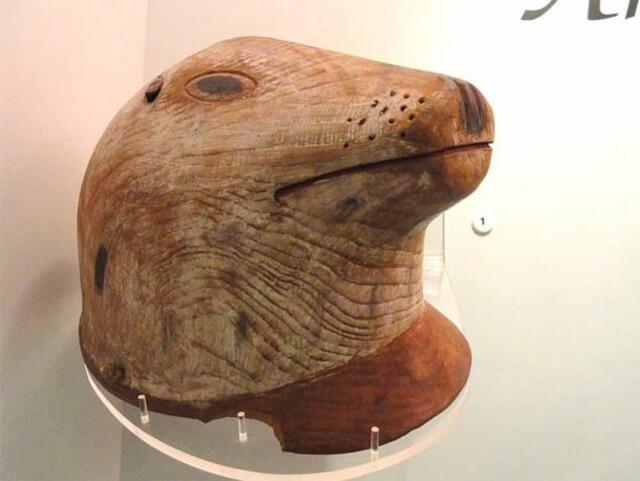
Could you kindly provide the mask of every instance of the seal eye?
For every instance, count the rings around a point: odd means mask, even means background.
[[[255,88],[256,83],[251,77],[235,72],[212,72],[197,77],[188,82],[186,89],[188,94],[197,99],[210,102],[232,100],[246,95]]]

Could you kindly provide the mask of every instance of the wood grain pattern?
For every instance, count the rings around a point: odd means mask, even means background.
[[[198,418],[204,421],[234,415],[240,410],[271,425],[284,450],[308,454],[330,454],[361,450],[369,448],[371,425],[380,427],[381,443],[389,442],[405,434],[445,410],[455,399],[466,383],[471,365],[471,354],[465,338],[453,324],[432,307],[425,303],[423,312],[410,328],[373,355],[353,359],[344,366],[326,372],[310,380],[291,384],[264,394],[238,396],[219,402],[194,406],[175,401],[151,397],[147,401],[151,410],[168,414]],[[122,385],[107,382],[90,362],[88,368],[115,395],[133,404],[137,402],[137,392]]]
[[[311,431],[281,420],[285,400],[271,405],[264,399],[277,391],[303,399],[300,388],[321,399],[335,391],[335,381],[347,386],[362,362],[369,367],[366,392],[382,393],[393,369],[403,372],[399,363],[380,354],[409,341],[420,325],[447,325],[422,299],[422,258],[424,226],[435,216],[472,192],[488,170],[493,129],[492,111],[477,89],[459,80],[271,39],[241,38],[218,43],[169,69],[131,99],[109,125],[89,162],[79,200],[78,229],[83,309],[80,322],[80,340],[85,361],[103,385],[132,402],[138,392],[151,398],[150,408],[205,419],[228,414],[248,398],[247,414],[270,419],[286,449],[308,452],[336,452],[363,448],[347,430],[342,437],[329,408],[313,418],[338,431],[328,445]],[[426,421],[437,409],[423,407],[452,402],[468,374],[467,343],[455,342],[446,350],[429,341],[430,349],[407,348],[402,363],[430,380],[415,397],[418,406],[401,426],[382,434],[388,440]],[[449,362],[450,357],[460,369],[441,392],[434,388],[439,371],[432,366]],[[351,408],[376,400],[354,391]]]

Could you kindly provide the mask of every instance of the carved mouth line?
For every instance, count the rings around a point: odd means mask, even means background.
[[[491,150],[491,146],[492,142],[479,142],[444,148],[424,154],[395,158],[363,164],[333,171],[282,187],[276,191],[274,196],[276,201],[282,205],[281,198],[293,190],[324,182],[336,177],[365,171],[386,165],[395,164],[420,158],[426,160],[433,157],[444,154],[452,154],[484,149]]]

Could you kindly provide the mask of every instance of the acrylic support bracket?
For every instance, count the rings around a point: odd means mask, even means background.
[[[143,425],[148,424],[150,419],[147,405],[146,396],[143,394],[141,394],[137,396],[140,412],[140,421]]]
[[[248,439],[245,412],[241,411],[237,413],[238,429],[238,438],[239,442],[246,442]]]
[[[370,443],[370,455],[371,461],[376,461],[379,457],[379,439],[380,431],[378,426],[374,426],[371,428]]]

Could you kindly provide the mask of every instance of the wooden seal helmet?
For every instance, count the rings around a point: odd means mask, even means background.
[[[80,342],[84,360],[95,377],[114,394],[134,404],[139,393],[146,394],[150,410],[209,420],[243,411],[272,425],[285,451],[314,453],[344,452],[368,448],[370,425],[380,426],[382,443],[399,437],[444,410],[464,387],[470,367],[470,350],[460,331],[422,299],[423,229],[433,217],[474,191],[490,165],[493,118],[489,105],[472,85],[455,79],[267,38],[237,38],[213,45],[169,69],[134,96],[108,125],[88,165],[79,201],[78,230],[83,309],[80,321]]]

